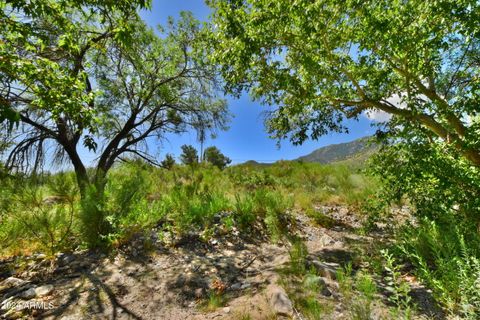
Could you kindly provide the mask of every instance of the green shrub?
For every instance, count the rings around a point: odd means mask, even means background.
[[[42,251],[52,254],[59,250],[63,250],[69,248],[74,244],[70,241],[73,232],[75,208],[73,201],[69,201],[57,203],[51,203],[45,202],[44,190],[34,186],[26,186],[17,190],[16,194],[10,199],[14,204],[2,216],[2,221],[0,229],[0,237],[4,239],[3,243],[5,248],[8,246],[15,251],[21,249],[21,247],[27,251]],[[71,195],[66,195],[71,199]]]
[[[106,210],[106,201],[103,193],[99,193],[95,187],[90,185],[80,202],[79,222],[80,224],[79,229],[82,242],[86,244],[89,247],[100,247],[104,248],[109,245],[108,238],[112,231],[112,227],[115,223],[115,220],[111,218],[107,219],[108,213]]]
[[[290,273],[297,275],[301,275],[305,274],[306,270],[306,259],[308,255],[308,250],[305,244],[299,239],[293,239],[291,247],[289,251],[290,261]],[[307,283],[308,285],[308,280]]]
[[[238,194],[235,195],[235,201],[234,205],[235,215],[235,219],[239,227],[244,230],[248,230],[256,221],[257,216],[255,215],[254,208],[254,200],[251,194],[248,193],[242,196]]]
[[[449,312],[458,313],[467,318],[474,319],[480,317],[480,266],[478,256],[480,256],[480,237],[477,232],[475,226],[469,226],[457,220],[452,216],[444,216],[442,221],[436,222],[426,218],[421,219],[416,227],[408,226],[401,229],[398,233],[398,244],[399,254],[414,265],[417,274],[433,291],[434,296]]]
[[[254,207],[256,212],[262,217],[264,218],[264,223],[269,234],[273,242],[279,241],[284,235],[288,234],[288,228],[291,221],[289,210],[292,208],[293,204],[290,199],[278,192],[272,191],[267,191],[264,189],[259,189],[255,194],[255,203]]]
[[[73,209],[73,220],[68,232],[68,243],[72,248],[82,244],[88,247],[111,247],[127,241],[130,236],[157,225],[160,220],[165,229],[180,234],[192,231],[201,231],[204,235],[212,234],[218,224],[227,229],[237,226],[244,231],[259,227],[266,229],[273,242],[281,240],[293,225],[292,210],[294,206],[307,212],[316,204],[326,201],[331,197],[337,197],[336,192],[328,183],[329,177],[339,175],[344,178],[329,180],[341,182],[349,186],[342,189],[359,194],[366,191],[368,183],[357,183],[365,178],[350,178],[347,169],[315,164],[303,164],[285,161],[269,166],[255,166],[241,165],[228,167],[223,171],[209,164],[199,164],[197,170],[192,171],[189,166],[175,165],[169,170],[154,168],[140,161],[134,161],[116,166],[108,173],[104,190],[99,190],[90,185],[81,199],[73,172],[39,175],[35,177],[18,177],[0,180],[0,238],[4,247],[25,246],[16,240],[24,233],[25,227],[18,218],[23,214],[26,221],[40,221],[30,215],[47,216],[50,221],[42,239],[29,234],[29,246],[44,247],[51,228],[55,229],[55,241],[60,240],[70,222],[71,204]],[[25,187],[37,190],[38,199],[23,200]],[[44,198],[51,198],[58,202],[47,208],[41,203]],[[27,207],[23,202],[41,208],[33,210]],[[343,194],[338,199],[345,202],[348,196]],[[60,246],[49,244],[51,248]]]

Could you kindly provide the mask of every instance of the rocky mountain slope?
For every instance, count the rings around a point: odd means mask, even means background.
[[[347,161],[353,159],[363,161],[369,157],[378,148],[376,145],[369,142],[370,137],[365,137],[346,143],[334,144],[319,148],[309,154],[296,159],[300,161],[309,162],[323,163],[323,164],[342,161]]]

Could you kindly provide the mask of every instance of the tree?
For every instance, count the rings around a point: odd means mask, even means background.
[[[342,122],[345,118],[357,118],[363,112],[385,112],[391,115],[395,127],[409,126],[421,131],[430,137],[431,143],[444,144],[451,154],[458,153],[471,164],[480,167],[480,124],[478,120],[480,95],[480,3],[474,0],[458,1],[431,1],[349,0],[345,1],[325,0],[314,1],[304,0],[295,1],[209,0],[209,5],[214,9],[211,31],[212,62],[222,64],[222,73],[226,83],[226,91],[237,95],[248,89],[253,97],[265,103],[279,105],[266,120],[269,131],[275,138],[289,138],[295,143],[301,143],[309,137],[314,139],[331,131],[347,131]]]
[[[161,167],[162,167],[169,170],[175,165],[175,160],[172,154],[166,154],[165,158],[161,163]]]
[[[197,150],[192,146],[190,145],[181,145],[182,153],[180,156],[180,159],[183,164],[191,166],[196,166],[194,165],[198,164],[199,159]]]
[[[224,169],[227,165],[231,163],[231,159],[222,154],[218,148],[214,146],[212,146],[205,149],[204,156],[205,161],[212,164],[212,165],[217,166],[220,170]]]
[[[67,110],[76,113],[78,117],[88,120],[92,112],[86,108],[91,97],[85,90],[84,68],[81,63],[88,50],[109,38],[116,38],[121,41],[128,33],[125,22],[139,8],[150,8],[150,0],[126,0],[114,1],[84,0],[58,0],[16,1],[8,0],[0,3],[0,37],[1,41],[0,52],[0,123],[8,122],[10,131],[19,121],[29,117],[19,113],[15,104],[29,96],[32,104],[39,108],[49,108],[55,116]],[[95,29],[92,24],[88,30],[83,25],[79,25],[80,19],[107,19]],[[61,65],[67,58],[71,64],[67,69]]]
[[[156,164],[150,155],[148,142],[154,138],[161,139],[167,132],[180,133],[191,127],[207,126],[212,130],[223,129],[227,120],[226,103],[215,95],[216,77],[215,69],[205,63],[197,35],[199,31],[198,23],[186,12],[176,25],[171,20],[166,29],[160,29],[162,36],[158,36],[137,16],[136,9],[143,5],[144,1],[46,1],[28,2],[3,7],[2,18],[15,23],[15,28],[2,24],[1,36],[8,45],[0,50],[1,103],[19,115],[19,126],[10,131],[16,142],[7,159],[7,165],[17,170],[36,170],[46,158],[62,161],[69,160],[73,165],[82,197],[89,186],[94,186],[102,194],[107,173],[117,160],[130,154]],[[79,146],[82,142],[85,147],[99,155],[93,174],[89,175],[79,153]],[[40,3],[51,5],[53,9],[45,9]],[[16,19],[13,15],[21,15],[24,19]],[[30,36],[25,40],[23,30]],[[53,154],[48,154],[48,150],[54,150]]]

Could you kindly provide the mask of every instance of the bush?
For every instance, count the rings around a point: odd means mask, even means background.
[[[398,232],[398,247],[397,253],[400,259],[411,262],[414,266],[417,274],[432,291],[436,299],[450,312],[474,319],[480,316],[478,283],[480,251],[480,237],[477,230],[480,225],[480,169],[472,166],[446,144],[439,142],[432,143],[428,136],[418,132],[414,135],[406,135],[402,140],[383,147],[381,153],[374,158],[372,172],[380,178],[385,186],[382,196],[387,202],[397,202],[407,199],[411,205],[412,213],[417,217],[417,223],[403,228]]]
[[[43,248],[50,251],[64,247],[74,248],[80,245],[91,247],[114,247],[126,242],[131,236],[162,224],[165,231],[173,231],[180,236],[191,231],[197,231],[209,236],[219,224],[222,230],[236,226],[243,230],[263,227],[273,241],[279,241],[288,233],[294,222],[290,215],[294,206],[309,213],[314,205],[327,199],[336,192],[326,184],[337,179],[328,179],[339,174],[345,177],[337,181],[347,181],[349,193],[362,194],[371,182],[356,183],[366,178],[348,178],[353,172],[347,173],[345,168],[290,162],[283,162],[269,166],[237,165],[222,170],[210,164],[198,164],[198,170],[191,170],[190,166],[176,165],[169,170],[157,169],[138,160],[116,166],[109,172],[104,190],[97,190],[94,186],[90,186],[81,200],[73,172],[60,173],[33,177],[17,177],[0,181],[0,239],[5,247],[17,250],[23,248]],[[40,226],[40,221],[50,221],[43,224],[43,231],[35,226],[26,231],[26,226],[19,221],[19,216]],[[26,187],[36,191],[36,199],[27,198]],[[17,241],[27,231],[28,242],[22,243]],[[53,205],[45,206],[43,199],[53,200]],[[70,216],[74,220],[69,229]],[[349,196],[341,196],[342,202]],[[34,215],[45,217],[38,220]],[[39,237],[29,233],[35,231]],[[67,230],[68,236],[63,237]]]
[[[108,236],[112,231],[112,227],[113,221],[106,219],[108,214],[106,210],[106,200],[102,192],[100,194],[94,186],[90,186],[86,191],[85,196],[80,200],[79,227],[79,232],[81,237],[81,241],[91,248],[97,247],[106,248],[109,244],[107,240]]]
[[[255,222],[257,218],[254,211],[254,200],[252,194],[245,194],[243,197],[236,193],[235,198],[234,208],[235,212],[235,219],[237,223],[242,230],[248,230]]]
[[[25,251],[44,251],[52,254],[59,250],[71,249],[72,245],[71,239],[74,225],[74,219],[75,209],[73,201],[68,201],[56,203],[50,203],[45,201],[44,190],[38,187],[28,185],[16,190],[16,194],[10,199],[14,204],[7,209],[10,209],[2,214],[2,222],[0,228],[0,237],[5,248],[10,247],[10,249],[15,251],[23,249]],[[65,194],[70,199],[74,196]]]
[[[443,221],[433,221],[428,218],[421,219],[417,227],[407,226],[401,229],[398,234],[398,249],[400,254],[414,265],[417,274],[433,291],[434,297],[450,312],[462,314],[465,318],[476,319],[480,316],[480,265],[478,257],[480,253],[480,237],[477,232],[475,226],[469,226],[457,220],[453,216],[447,217],[443,216]]]

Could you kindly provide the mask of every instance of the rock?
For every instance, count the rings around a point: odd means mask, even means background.
[[[235,283],[231,285],[230,288],[232,290],[240,290],[242,288],[242,284],[240,283]]]
[[[322,262],[313,259],[312,264],[316,269],[318,272],[320,276],[331,279],[335,280],[337,271],[340,267],[340,265],[336,263]]]
[[[228,314],[230,311],[230,307],[225,307],[221,310],[226,314]]]
[[[332,296],[332,293],[326,285],[323,285],[320,290],[320,293],[324,296],[328,297]]]
[[[339,290],[339,284],[335,281],[331,279],[325,277],[321,277],[321,278],[326,285],[330,290],[337,291]]]
[[[76,256],[72,255],[63,254],[58,257],[58,261],[59,265],[64,266],[68,265],[74,261]]]
[[[335,240],[333,238],[326,234],[323,234],[319,240],[322,246],[328,246],[335,243]]]
[[[18,296],[19,297],[26,300],[31,299],[36,297],[36,292],[34,288],[30,288],[20,293]]]
[[[44,254],[37,254],[35,257],[36,260],[44,260],[47,256]]]
[[[340,207],[340,209],[338,211],[339,214],[343,216],[347,216],[349,213],[349,209],[346,207]]]
[[[70,269],[74,269],[77,270],[81,269],[85,269],[91,266],[92,262],[88,260],[73,260],[69,265]]]
[[[240,288],[242,290],[249,288],[251,285],[250,283],[246,282],[242,284]]]
[[[54,289],[53,285],[43,285],[45,286],[41,286],[34,289],[36,296],[41,297],[45,296],[50,294]]]
[[[198,288],[196,289],[195,290],[195,297],[198,298],[202,298],[204,295],[204,290],[205,292],[204,288]]]
[[[267,287],[267,296],[269,300],[270,305],[275,313],[275,314],[285,316],[292,317],[294,313],[293,312],[293,305],[285,292],[283,288],[276,285],[271,285]]]
[[[230,257],[231,257],[235,256],[236,252],[233,250],[227,250],[229,249],[223,251],[223,256]]]
[[[313,275],[307,275],[307,276],[304,281],[304,283],[307,287],[312,288],[319,288],[321,294],[325,296],[331,296],[332,294],[328,287],[327,283],[328,279],[326,278],[321,277]]]
[[[27,281],[17,278],[13,277],[9,277],[3,281],[0,287],[2,288],[4,287],[8,288],[17,287],[27,283]]]

